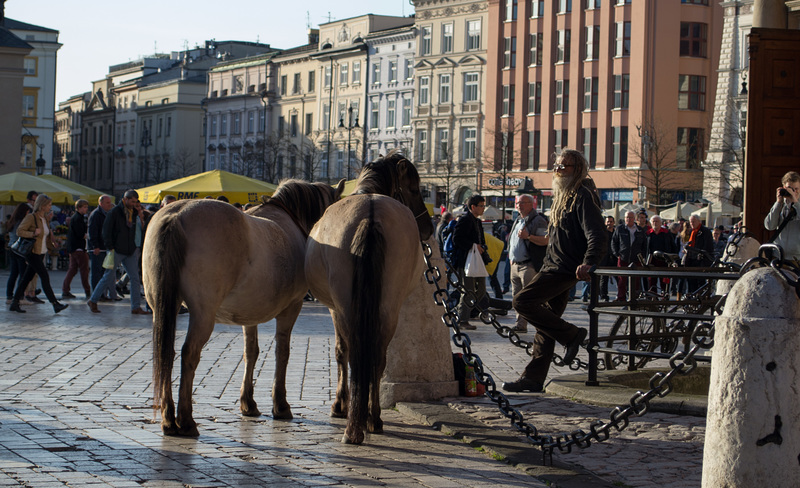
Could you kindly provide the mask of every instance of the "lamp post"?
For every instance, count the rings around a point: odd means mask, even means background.
[[[347,155],[347,179],[349,180],[352,178],[351,173],[351,130],[359,128],[358,119],[357,116],[353,122],[352,113],[353,109],[351,105],[348,108],[348,124],[349,125],[345,126],[343,118],[340,118],[339,128],[346,129],[348,132]]]
[[[152,145],[150,133],[148,129],[147,125],[143,120],[142,127],[142,132],[140,144],[144,149],[144,186],[148,186],[149,176],[149,166],[148,162],[147,155],[148,148]]]

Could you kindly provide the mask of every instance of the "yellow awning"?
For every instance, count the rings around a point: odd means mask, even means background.
[[[46,194],[53,200],[53,204],[58,205],[73,205],[75,201],[81,198],[80,194],[67,187],[45,179],[36,177],[26,173],[19,172],[15,172],[0,176],[0,204],[5,205],[16,205],[27,201],[27,195],[29,191],[33,190],[41,194]]]
[[[89,201],[90,206],[97,206],[99,197],[103,195],[103,193],[90,187],[50,174],[45,175],[41,175],[38,177],[48,181],[53,182],[65,187],[69,188],[74,192],[80,195],[80,198],[85,199]],[[114,199],[112,195],[112,202]]]
[[[202,199],[208,197],[216,198],[223,195],[232,203],[246,204],[251,203],[255,204],[260,203],[263,196],[271,196],[277,188],[277,185],[221,170],[213,170],[204,173],[193,175],[144,188],[137,189],[141,202],[145,204],[158,204],[167,195],[172,195],[179,199]]]

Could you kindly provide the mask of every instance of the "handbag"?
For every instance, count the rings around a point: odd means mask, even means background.
[[[114,269],[115,267],[115,258],[114,251],[112,250],[107,252],[106,256],[103,261],[102,266],[105,269]]]
[[[465,268],[465,276],[474,278],[487,277],[489,276],[483,261],[478,245],[474,244],[467,257]]]
[[[25,259],[29,257],[32,252],[35,242],[35,238],[29,238],[19,237],[10,247],[11,251],[17,255]]]

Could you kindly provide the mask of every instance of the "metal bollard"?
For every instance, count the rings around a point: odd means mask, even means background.
[[[737,282],[729,294],[723,314],[716,321],[704,451],[702,484],[704,488],[745,488],[760,486],[796,488],[800,483],[800,345],[800,301],[794,289],[773,268],[760,268],[747,273]]]

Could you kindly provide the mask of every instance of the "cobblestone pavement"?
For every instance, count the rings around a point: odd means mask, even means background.
[[[0,486],[325,486],[546,486],[530,475],[393,410],[384,410],[385,435],[371,435],[363,447],[340,444],[345,421],[328,417],[335,386],[332,327],[327,309],[317,304],[306,304],[293,334],[286,389],[296,419],[290,422],[276,421],[266,415],[253,420],[239,416],[238,397],[243,370],[241,329],[219,325],[205,347],[195,380],[194,411],[201,435],[197,440],[163,437],[152,405],[150,317],[129,315],[129,301],[100,305],[102,314],[91,314],[82,300],[69,300],[70,308],[55,316],[49,305],[26,305],[27,314],[3,312],[0,327]],[[570,454],[555,454],[557,460],[578,465],[619,486],[642,487],[699,486],[704,419],[650,413],[604,443]],[[592,419],[607,418],[610,409],[579,404],[544,394],[518,394],[509,398],[542,433],[555,433],[587,426]],[[518,377],[527,361],[527,354],[483,325],[470,333],[474,348],[498,383]],[[255,394],[263,413],[271,410],[270,389],[273,372],[273,324],[261,325],[260,358],[255,370]],[[444,400],[453,408],[500,429],[509,424],[486,398]],[[579,323],[588,321],[576,303],[569,305],[566,317]],[[180,349],[186,330],[187,316],[180,316],[176,350]],[[553,368],[550,376],[573,373],[566,368]],[[52,282],[60,285],[64,272],[52,272]],[[538,457],[538,451],[531,449],[532,464]]]

